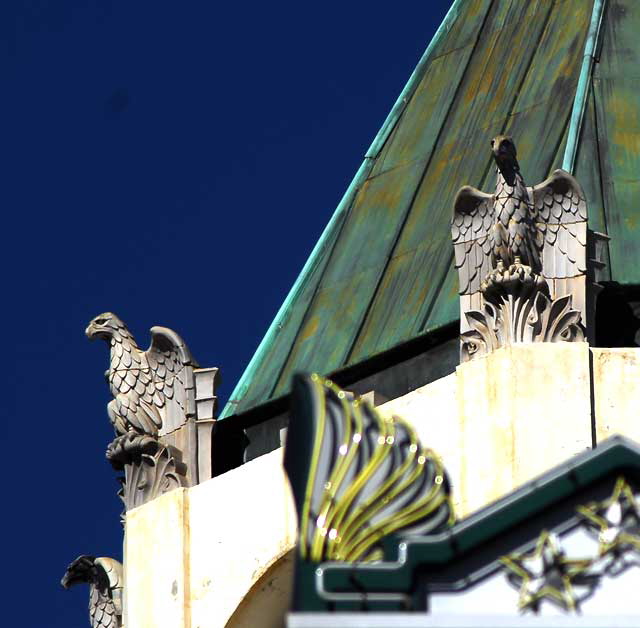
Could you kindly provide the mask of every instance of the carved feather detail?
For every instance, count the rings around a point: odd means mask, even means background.
[[[572,296],[572,305],[585,323],[585,297],[587,230],[587,206],[584,192],[574,177],[561,170],[555,170],[548,179],[533,187],[526,187],[516,157],[516,150],[512,138],[499,136],[492,141],[493,155],[497,168],[496,188],[494,194],[487,194],[469,186],[462,187],[455,198],[451,229],[456,268],[458,272],[461,310],[461,333],[474,329],[476,315],[485,308],[484,287],[489,282],[502,281],[501,277],[516,277],[523,272],[539,275],[548,287],[548,296],[552,301],[567,296]]]
[[[95,628],[119,628],[122,624],[122,605],[123,571],[122,565],[114,559],[106,557],[97,558],[87,555],[81,555],[69,565],[61,582],[62,586],[67,589],[77,584],[84,583],[89,584],[89,607],[90,627]]]
[[[193,409],[187,407],[188,391],[193,388],[193,368],[197,366],[182,338],[172,330],[162,327],[151,327],[151,345],[147,351],[141,351],[125,324],[113,313],[107,312],[95,317],[85,331],[90,338],[99,337],[107,341],[111,347],[110,366],[108,377],[111,392],[114,398],[108,405],[108,414],[117,434],[122,436],[130,431],[156,438],[160,429],[171,430],[179,427],[179,418],[184,416]]]
[[[587,207],[584,193],[575,178],[565,171],[557,170],[545,181],[531,188],[525,188],[517,163],[513,157],[514,178],[512,186],[508,184],[502,171],[498,169],[496,193],[489,195],[469,186],[462,187],[455,198],[451,230],[461,295],[477,293],[486,277],[500,258],[506,267],[514,262],[517,255],[536,272],[540,271],[546,279],[565,279],[586,273],[585,255],[587,232]],[[497,251],[504,246],[503,238],[507,237],[506,250]],[[522,223],[526,223],[525,227],[517,228]]]

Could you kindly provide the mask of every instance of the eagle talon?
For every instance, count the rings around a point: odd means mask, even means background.
[[[508,274],[512,276],[516,276],[521,279],[532,275],[534,271],[531,266],[527,265],[521,263],[521,259],[519,256],[515,256],[514,263],[508,267]]]
[[[149,436],[139,434],[133,431],[130,431],[125,434],[118,436],[107,446],[106,457],[114,466],[118,468],[122,465],[143,454],[153,454],[157,449],[158,445],[158,441]]]

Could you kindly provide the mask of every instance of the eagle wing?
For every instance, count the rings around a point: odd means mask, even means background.
[[[542,275],[550,279],[563,279],[577,276],[586,273],[587,215],[587,207],[585,195],[578,181],[566,171],[556,169],[549,178],[532,188],[532,200],[534,205],[536,218],[536,243],[542,259]]]
[[[492,242],[491,231],[494,221],[493,210],[494,196],[480,191],[470,186],[464,186],[459,191],[454,202],[454,210],[451,226],[451,230],[455,256],[455,266],[458,271],[460,295],[472,295],[479,292],[481,284],[491,270],[491,258]]]
[[[121,627],[122,605],[123,571],[122,565],[114,559],[106,557],[95,558],[89,555],[82,555],[70,564],[66,571],[61,583],[63,587],[67,588],[79,583],[86,583],[90,585],[89,608],[90,624],[92,628],[117,628]]]
[[[99,557],[94,560],[94,565],[96,569],[96,585],[90,597],[90,606],[89,610],[92,628],[119,628],[121,624],[122,610],[121,592],[123,585],[123,567],[117,560],[105,557]]]
[[[192,412],[192,408],[188,407],[189,391],[193,391],[193,369],[197,365],[184,341],[177,333],[165,327],[155,326],[151,328],[152,339],[150,347],[145,353],[149,367],[151,378],[145,397],[152,399],[152,403],[160,409],[164,408],[163,432],[168,433],[179,427],[185,421],[186,415]]]

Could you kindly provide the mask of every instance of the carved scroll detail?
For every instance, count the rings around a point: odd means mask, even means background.
[[[490,352],[502,346],[521,343],[576,341],[584,341],[584,330],[581,324],[581,312],[572,308],[572,295],[567,295],[553,299],[549,295],[548,284],[540,275],[532,271],[530,267],[517,263],[505,271],[499,262],[498,269],[489,274],[481,289],[484,299],[483,310],[466,312],[465,316],[471,330],[461,334],[461,361],[465,362]]]
[[[119,478],[122,486],[118,493],[124,504],[126,511],[142,505],[175,488],[187,486],[186,467],[181,460],[179,451],[152,438],[131,432],[114,440],[108,448],[107,456],[115,470],[124,470],[124,477]]]

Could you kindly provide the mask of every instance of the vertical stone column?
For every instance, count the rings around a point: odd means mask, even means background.
[[[212,443],[213,429],[215,422],[215,412],[217,403],[216,388],[220,382],[219,369],[214,367],[212,368],[194,369],[196,415],[198,483],[204,482],[212,477]]]
[[[640,348],[592,348],[595,430],[598,443],[615,434],[621,434],[640,443],[640,418],[639,414],[640,404]]]
[[[191,611],[189,565],[190,555],[188,489],[179,488],[165,494],[146,504],[128,511],[126,515],[125,560],[126,603],[125,626],[129,628],[191,628]]]

